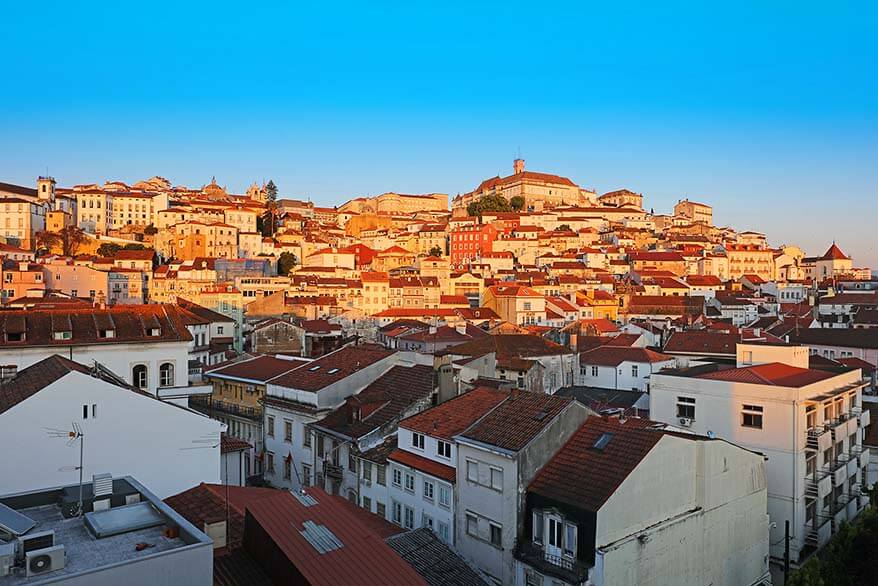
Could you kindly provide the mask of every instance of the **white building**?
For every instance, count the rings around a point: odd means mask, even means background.
[[[400,423],[398,434],[398,448],[388,455],[389,482],[384,485],[386,497],[382,501],[387,507],[390,520],[409,529],[424,527],[431,529],[440,540],[452,546],[456,543],[455,509],[458,503],[457,446],[454,436],[463,432],[508,397],[508,392],[485,387],[480,387],[407,419]]]
[[[644,348],[604,345],[579,354],[579,373],[577,379],[578,385],[620,390],[634,390],[648,392],[651,375],[665,368],[675,367],[676,358]]]
[[[263,462],[264,478],[274,485],[296,489],[310,485],[324,486],[326,470],[315,468],[318,454],[322,463],[327,455],[332,467],[330,477],[325,483],[328,493],[339,494],[342,482],[335,467],[347,462],[347,448],[334,438],[326,442],[321,435],[312,442],[312,433],[308,425],[318,421],[337,408],[349,397],[359,392],[398,363],[400,358],[395,353],[376,346],[347,346],[268,381],[263,401],[263,427],[265,452]]]
[[[869,423],[869,412],[862,409],[861,389],[866,384],[858,369],[839,374],[808,368],[808,348],[799,346],[760,344],[737,344],[737,368],[709,365],[654,375],[652,381],[650,415],[655,420],[686,427],[696,433],[716,436],[762,453],[767,457],[768,510],[773,523],[770,537],[772,557],[782,558],[785,520],[791,524],[791,560],[800,559],[827,542],[842,521],[852,519],[866,506],[865,477],[869,454],[863,447],[863,430]]]
[[[58,354],[77,362],[88,365],[98,362],[129,384],[166,398],[172,398],[199,392],[209,392],[209,387],[188,387],[188,347],[191,337],[175,305],[139,305],[139,306],[89,307],[82,308],[13,310],[0,313],[0,363],[14,365],[21,370],[54,354]]]
[[[515,561],[512,554],[523,520],[524,488],[542,466],[562,446],[586,418],[588,410],[577,402],[559,397],[516,390],[502,403],[454,438],[457,444],[458,501],[455,507],[456,542],[458,551],[495,584],[512,584],[515,578]]]
[[[0,493],[11,493],[67,484],[78,480],[80,460],[80,441],[84,441],[82,465],[84,477],[110,472],[113,476],[134,475],[150,486],[159,497],[177,493],[203,482],[220,482],[220,435],[224,425],[189,409],[162,401],[150,395],[119,385],[111,374],[100,372],[95,375],[90,367],[53,355],[20,371],[0,387],[0,442],[4,446],[3,473],[0,477]],[[75,426],[81,430],[84,438],[71,443],[66,435]]]
[[[761,455],[723,441],[687,434],[669,434],[650,420],[590,416],[558,453],[539,472],[528,487],[521,534],[515,548],[516,584],[587,584],[591,586],[713,585],[740,586],[763,584],[768,577],[768,519],[765,462]]]

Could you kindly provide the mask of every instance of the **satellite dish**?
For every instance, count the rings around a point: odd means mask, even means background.
[[[707,437],[711,439],[715,439],[716,436],[714,432],[709,430],[708,432],[707,430]]]

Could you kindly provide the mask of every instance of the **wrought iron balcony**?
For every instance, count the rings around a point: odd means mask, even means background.
[[[207,396],[194,396],[190,398],[190,407],[191,407],[203,413],[210,415],[212,410],[260,422],[262,421],[262,411],[261,407],[253,407],[245,406],[213,399]]]
[[[543,547],[528,540],[518,540],[512,553],[517,559],[529,565],[542,573],[552,575],[561,579],[566,582],[576,584],[584,582],[588,576],[591,565],[583,562],[581,560],[547,553]]]
[[[329,461],[324,461],[324,473],[326,477],[340,482],[343,478],[343,470],[341,466],[334,464]]]

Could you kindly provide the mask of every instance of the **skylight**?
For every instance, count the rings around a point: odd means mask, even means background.
[[[340,371],[339,370],[338,368],[333,368],[328,371],[328,374],[334,374]]]
[[[603,450],[608,444],[612,438],[614,434],[606,432],[601,434],[601,436],[594,442],[593,448],[599,450]]]
[[[321,368],[320,364],[315,366],[311,367],[310,366],[309,371],[314,372],[315,372]]]

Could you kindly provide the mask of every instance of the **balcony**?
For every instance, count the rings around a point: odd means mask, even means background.
[[[215,411],[256,421],[261,423],[262,419],[262,407],[250,407],[213,399],[211,397],[197,396],[192,396],[189,403],[190,407],[209,416]]]
[[[324,468],[324,474],[326,477],[340,482],[343,478],[343,470],[341,466],[328,461],[324,461],[323,470]]]
[[[591,565],[576,559],[548,554],[542,547],[530,541],[517,541],[513,553],[514,557],[520,561],[529,565],[541,573],[552,575],[568,583],[577,584],[584,582],[588,576]]]
[[[806,439],[806,448],[816,452],[821,453],[828,448],[832,446],[832,435],[828,433],[830,429],[828,425],[818,425],[807,430]]]

